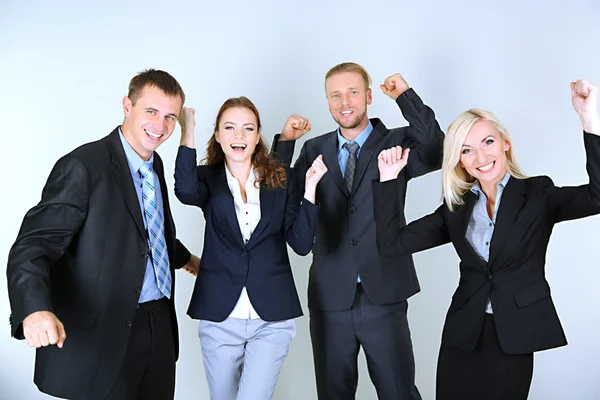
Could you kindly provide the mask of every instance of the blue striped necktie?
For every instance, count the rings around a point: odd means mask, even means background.
[[[156,188],[157,179],[152,167],[152,162],[148,161],[143,163],[139,170],[143,180],[142,187],[142,194],[144,209],[144,214],[146,222],[152,261],[159,290],[168,298],[170,298],[172,281],[169,265],[169,261],[164,232],[164,220],[162,210],[158,209],[157,203]]]

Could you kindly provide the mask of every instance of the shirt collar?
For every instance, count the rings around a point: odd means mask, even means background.
[[[224,169],[225,167],[227,182],[231,189],[232,185],[234,187],[239,188],[239,184],[238,180],[234,177],[227,167],[226,163],[224,163]],[[247,180],[246,185],[251,184],[253,187],[257,177],[257,172],[255,168],[253,167],[252,166]]]
[[[509,172],[507,172],[501,181],[496,185],[499,190],[503,190],[506,185],[508,181],[511,176]],[[476,180],[473,184],[470,190],[474,193],[478,195],[482,192],[482,190],[478,180]]]
[[[359,145],[359,150],[361,149],[373,130],[373,126],[369,120],[367,127],[353,140]],[[340,129],[338,127],[337,131],[338,143],[338,153],[342,149],[344,144],[350,141],[345,138],[341,135]]]
[[[120,126],[118,129],[121,142],[124,149],[125,153],[130,169],[132,173],[138,173],[140,168],[146,161],[141,158],[135,151],[127,141],[122,133]],[[153,152],[148,162],[153,164],[153,159],[154,153]]]

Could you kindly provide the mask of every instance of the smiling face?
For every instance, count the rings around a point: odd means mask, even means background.
[[[508,171],[507,166],[507,158],[506,153],[510,148],[510,144],[489,121],[482,120],[475,123],[469,132],[461,149],[460,162],[460,166],[466,170],[468,174],[475,178],[483,185],[494,185],[500,182]]]
[[[257,118],[253,111],[245,107],[232,107],[227,109],[222,113],[215,131],[215,139],[220,145],[224,153],[227,163],[244,163],[246,162],[251,163],[253,153],[260,139],[260,130],[258,126]]]
[[[178,116],[181,111],[183,103],[179,96],[169,96],[156,86],[149,86],[145,86],[134,104],[129,97],[125,96],[123,100],[123,108],[125,119],[121,128],[123,134],[125,138],[139,156],[143,159],[148,160],[154,151],[166,140],[170,137],[174,130]]]
[[[330,113],[339,126],[344,129],[364,129],[367,125],[368,121],[367,112],[367,105],[371,105],[372,97],[371,91],[364,82],[364,78],[358,72],[341,72],[333,75],[328,78],[326,82],[326,92]]]

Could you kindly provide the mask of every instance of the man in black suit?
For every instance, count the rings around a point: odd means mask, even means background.
[[[369,75],[359,64],[343,63],[332,68],[326,75],[325,86],[330,112],[340,128],[305,142],[295,166],[302,177],[312,160],[321,154],[330,173],[325,175],[317,189],[317,200],[321,205],[310,273],[308,295],[310,314],[310,326],[318,393],[320,399],[354,399],[358,378],[357,357],[361,345],[365,352],[370,375],[380,399],[421,399],[414,382],[414,360],[407,318],[407,298],[420,291],[411,256],[382,258],[377,251],[373,207],[372,181],[378,178],[377,157],[380,151],[393,145],[412,149],[407,166],[398,178],[399,197],[404,199],[408,180],[440,168],[444,135],[435,119],[433,111],[427,107],[399,74],[391,75],[380,87],[384,93],[396,101],[410,126],[388,130],[378,118],[367,118],[367,107],[372,101]],[[279,154],[285,164],[290,164],[294,149],[294,141],[305,132],[306,121],[296,121],[285,126],[280,136],[274,140],[273,150]]]
[[[168,199],[162,160],[155,151],[172,134],[186,97],[178,82],[167,72],[149,69],[131,79],[128,95],[123,98],[124,123],[101,140],[83,145],[60,159],[54,167],[43,190],[41,201],[26,214],[16,241],[10,250],[7,272],[11,314],[12,335],[37,348],[34,381],[41,391],[57,397],[73,399],[172,399],[174,394],[175,364],[178,354],[178,332],[174,305],[175,269],[183,267],[196,273],[200,262],[177,239]]]

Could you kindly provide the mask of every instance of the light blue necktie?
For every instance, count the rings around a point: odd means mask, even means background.
[[[156,194],[156,176],[153,172],[152,163],[148,161],[143,163],[139,170],[143,180],[142,187],[142,194],[144,209],[144,213],[146,221],[153,266],[159,290],[168,298],[170,298],[172,281],[169,265],[169,261],[164,232],[164,221],[162,211],[157,207]]]

